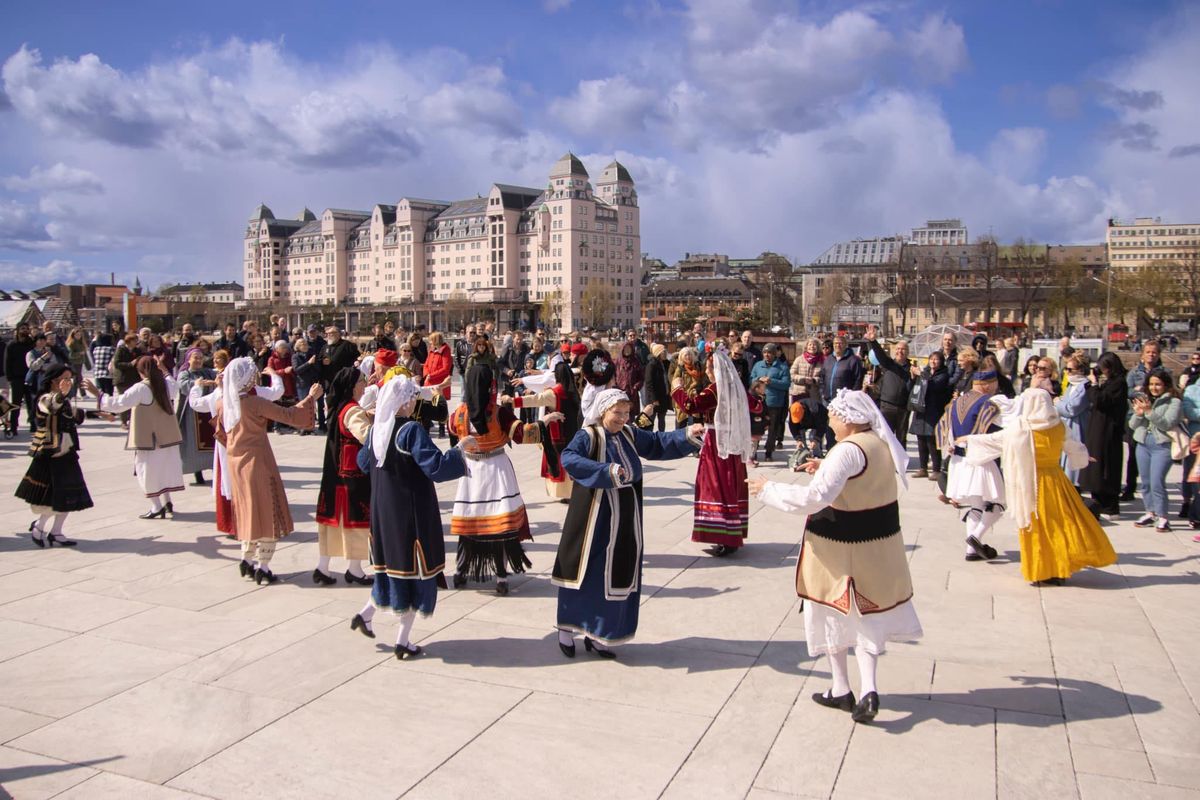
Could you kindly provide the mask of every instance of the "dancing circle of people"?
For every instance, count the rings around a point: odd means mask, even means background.
[[[672,432],[652,431],[656,406],[637,404],[642,375],[618,365],[606,350],[564,345],[545,369],[504,380],[488,347],[476,347],[464,366],[464,398],[452,413],[449,376],[439,382],[416,380],[394,350],[383,349],[337,370],[328,383],[329,422],[316,513],[319,557],[310,578],[320,587],[337,583],[330,559],[345,560],[344,582],[371,590],[349,627],[373,640],[375,614],[384,609],[398,616],[397,659],[422,655],[411,634],[416,617],[434,614],[440,589],[448,588],[444,528],[435,483],[458,480],[449,526],[457,545],[452,585],[491,584],[500,596],[509,594],[508,578],[532,566],[522,544],[533,537],[508,445],[540,445],[547,495],[567,505],[550,579],[558,589],[556,627],[561,655],[574,659],[579,636],[588,652],[610,660],[637,632],[643,574],[643,462],[698,456],[691,539],[716,558],[733,556],[747,541],[751,495],[769,507],[806,518],[795,576],[810,656],[827,656],[833,683],[812,700],[868,723],[879,711],[876,667],[889,642],[921,638],[901,523],[899,496],[907,486],[908,455],[878,405],[866,392],[841,388],[827,400],[795,401],[785,415],[798,442],[827,427],[835,440],[824,455],[796,465],[812,479],[801,486],[746,475],[766,426],[765,393],[786,380],[767,370],[750,391],[726,350],[711,348],[702,368],[684,358],[669,395],[686,424]],[[317,381],[294,406],[277,404],[283,390],[280,374],[219,351],[210,370],[190,352],[178,377],[169,376],[161,360],[146,355],[135,363],[140,382],[114,396],[84,380],[101,418],[130,413],[125,447],[133,453],[134,476],[149,505],[142,519],[174,518],[174,495],[184,490],[183,474],[210,468],[217,529],[240,542],[239,575],[263,586],[280,580],[270,567],[277,543],[296,528],[267,433],[273,424],[311,431],[323,386]],[[1088,449],[1068,435],[1047,387],[1035,383],[1012,400],[997,395],[997,372],[979,368],[936,426],[937,447],[949,458],[945,496],[962,514],[966,560],[987,562],[999,556],[987,537],[1004,513],[1018,525],[1022,576],[1032,583],[1061,583],[1082,568],[1112,565],[1117,555],[1063,470],[1088,467]],[[79,456],[86,400],[72,401],[75,374],[65,366],[51,370],[37,405],[30,465],[15,493],[37,516],[28,528],[36,547],[76,546],[62,531],[68,514],[92,507]],[[860,673],[860,699],[849,688],[848,653],[853,648]],[[451,446],[441,450],[429,433],[433,423],[446,427]]]

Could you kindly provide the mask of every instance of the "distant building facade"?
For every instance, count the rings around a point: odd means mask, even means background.
[[[604,169],[594,187],[582,162],[569,152],[552,167],[545,190],[494,183],[485,196],[450,202],[404,197],[394,205],[376,205],[369,211],[326,209],[319,218],[306,209],[296,220],[278,220],[266,205],[256,209],[245,230],[244,271],[245,299],[298,305],[511,300],[553,303],[554,322],[565,329],[582,325],[585,302],[594,309],[600,297],[612,324],[624,327],[636,324],[640,309],[641,215],[634,182],[627,169],[615,160]]]
[[[945,219],[941,220],[928,220],[925,226],[920,228],[914,228],[911,233],[910,242],[915,245],[964,245],[969,242],[968,231],[960,219]]]
[[[244,290],[241,284],[234,282],[219,283],[179,284],[169,286],[157,293],[160,298],[177,301],[200,301],[218,303],[236,303],[243,299]]]
[[[1152,263],[1173,262],[1195,262],[1200,256],[1200,223],[1163,223],[1159,217],[1138,217],[1132,222],[1123,222],[1117,219],[1109,219],[1106,231],[1106,241],[1109,260],[1114,270],[1124,273],[1139,273]]]

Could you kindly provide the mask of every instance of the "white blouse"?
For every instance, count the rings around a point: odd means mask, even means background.
[[[149,405],[155,402],[152,391],[148,383],[140,381],[119,395],[100,395],[99,400],[100,410],[111,413],[118,413],[130,410],[139,405]],[[176,395],[178,391],[176,380],[168,376],[164,376],[167,387],[168,398]]]
[[[834,446],[819,466],[808,486],[801,486],[772,481],[767,483],[757,497],[767,505],[780,510],[797,514],[810,515],[830,505],[839,495],[849,479],[861,473],[867,466],[865,454],[857,445],[843,442]]]

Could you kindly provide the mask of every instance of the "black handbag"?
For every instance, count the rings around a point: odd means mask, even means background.
[[[909,397],[909,409],[916,412],[923,412],[925,409],[928,386],[928,378],[922,377],[913,384]]]

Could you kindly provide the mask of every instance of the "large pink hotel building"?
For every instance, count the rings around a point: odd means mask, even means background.
[[[536,303],[550,295],[564,329],[584,325],[583,307],[589,295],[605,294],[614,325],[633,326],[640,320],[640,215],[634,183],[625,167],[614,161],[605,168],[594,190],[582,161],[569,152],[554,165],[544,190],[494,183],[487,195],[451,203],[404,196],[396,205],[376,205],[371,212],[327,208],[318,218],[306,208],[299,219],[277,219],[265,205],[259,205],[245,232],[244,280],[246,300],[301,305],[338,303],[389,304],[446,300],[452,297],[482,302],[520,297]]]

